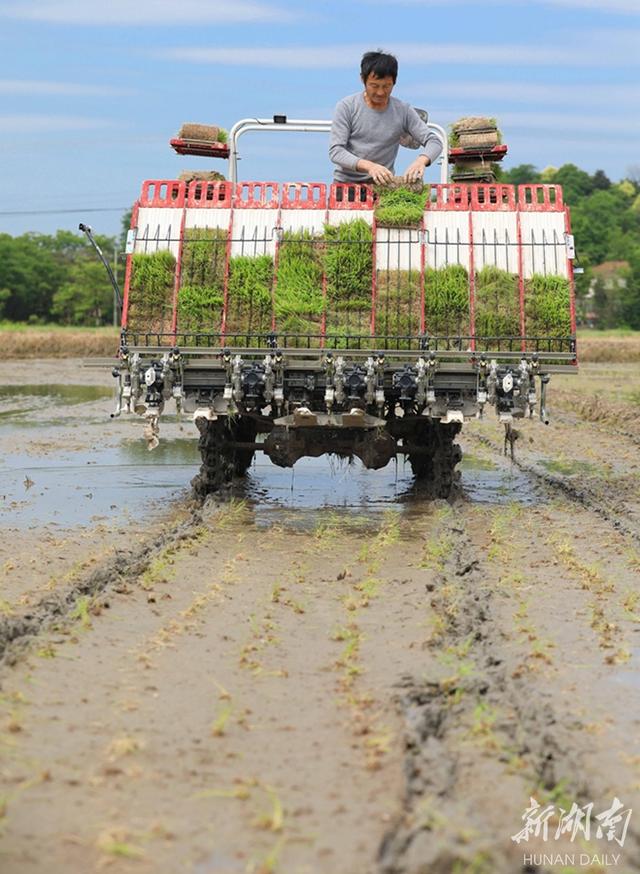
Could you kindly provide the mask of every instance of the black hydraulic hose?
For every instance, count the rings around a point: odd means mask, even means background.
[[[91,243],[107,271],[111,283],[114,290],[120,311],[122,311],[123,305],[123,299],[118,284],[111,267],[100,248],[96,242],[92,234],[92,230],[90,226],[80,223],[79,226],[79,230],[85,233],[90,243]]]

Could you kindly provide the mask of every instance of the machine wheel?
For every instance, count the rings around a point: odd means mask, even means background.
[[[450,495],[456,476],[455,468],[462,456],[461,448],[453,442],[461,429],[460,423],[443,424],[436,422],[425,422],[413,433],[407,443],[428,451],[413,453],[409,452],[407,456],[413,473],[421,488],[430,496],[436,498],[446,498]]]
[[[212,421],[200,417],[196,422],[200,435],[198,446],[202,461],[200,471],[191,483],[196,495],[203,497],[228,485],[234,478],[243,476],[250,466],[254,455],[254,450],[237,448],[233,444],[237,442],[254,442],[257,431],[255,423],[249,419],[220,419]]]

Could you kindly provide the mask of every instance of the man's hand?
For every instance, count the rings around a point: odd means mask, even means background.
[[[419,155],[407,169],[403,177],[405,182],[417,182],[422,180],[426,166],[430,165],[430,159],[425,155]]]
[[[361,172],[366,172],[376,184],[384,184],[391,181],[394,178],[392,172],[385,166],[363,159],[358,161],[356,169]]]

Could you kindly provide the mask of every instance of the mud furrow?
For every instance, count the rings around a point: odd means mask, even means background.
[[[188,540],[202,521],[201,510],[194,505],[188,508],[188,519],[157,523],[166,526],[160,533],[127,551],[119,551],[88,574],[82,577],[64,592],[47,594],[25,613],[0,616],[0,663],[13,664],[19,658],[20,652],[33,638],[69,617],[77,609],[81,598],[92,598],[111,589],[116,591],[128,581],[134,580],[143,574],[159,554]]]
[[[577,802],[586,803],[593,797],[588,775],[588,761],[592,753],[588,741],[574,742],[585,725],[556,711],[549,692],[527,679],[511,676],[503,652],[503,633],[494,614],[494,590],[483,583],[486,571],[478,557],[481,551],[462,522],[447,528],[454,547],[431,592],[431,608],[445,619],[442,634],[432,643],[445,652],[454,652],[460,663],[453,676],[428,679],[404,676],[398,684],[396,701],[405,721],[405,767],[406,789],[403,812],[384,837],[378,853],[378,874],[450,874],[455,870],[497,874],[547,874],[547,867],[523,866],[521,849],[509,840],[508,822],[517,823],[512,810],[500,810],[500,802],[492,792],[492,803],[498,814],[493,819],[486,805],[487,788],[518,781],[523,800],[537,786],[543,794],[563,786]],[[484,763],[470,756],[461,726],[473,723],[483,738],[482,718],[486,719],[488,744]],[[635,864],[640,864],[640,841],[630,834],[627,846],[635,856]],[[505,815],[504,841],[498,842],[500,813]],[[475,667],[465,676],[461,660]],[[493,833],[494,840],[488,844],[481,836]]]
[[[608,523],[618,532],[640,545],[640,532],[626,521],[615,508],[607,505],[605,496],[598,494],[583,486],[578,486],[568,480],[546,471],[542,471],[535,465],[524,462],[517,457],[517,449],[511,461],[518,469],[534,478],[540,483],[554,491],[560,492],[566,497],[593,513]],[[471,441],[475,440],[490,449],[501,457],[505,454],[501,447],[485,435],[469,432],[464,436]]]

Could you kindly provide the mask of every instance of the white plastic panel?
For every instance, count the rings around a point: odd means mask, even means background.
[[[177,259],[179,254],[180,235],[183,212],[183,208],[153,208],[141,207],[138,213],[137,232],[134,253],[144,253],[151,254],[161,250],[169,250]]]
[[[194,209],[187,209],[185,228],[201,228],[228,229],[230,216],[230,209],[226,208],[198,208]]]
[[[281,227],[284,232],[291,232],[306,231],[314,235],[319,235],[323,232],[325,221],[326,211],[322,209],[281,209]]]
[[[248,257],[255,257],[263,255],[275,256],[276,226],[278,214],[276,209],[236,209],[233,216],[231,257],[243,256]]]
[[[475,211],[473,216],[474,264],[477,272],[486,266],[493,266],[505,271],[515,274],[519,272],[518,255],[517,218],[516,212],[497,211]]]
[[[521,212],[521,229],[523,248],[523,273],[525,278],[529,278],[534,274],[568,276],[567,261],[567,253],[564,236],[565,230],[565,215],[561,212]]]
[[[328,215],[328,224],[335,226],[339,225],[343,223],[352,222],[361,219],[372,225],[374,212],[371,210],[360,209],[354,210],[343,209],[345,210],[329,210]]]
[[[406,271],[419,272],[421,265],[420,231],[416,230],[389,228],[379,228],[377,229],[376,248],[376,270],[381,271]]]
[[[469,265],[469,217],[467,212],[461,211],[429,211],[425,212],[425,228],[427,236],[426,253],[426,268],[439,269],[446,266],[459,264],[468,269]]]

